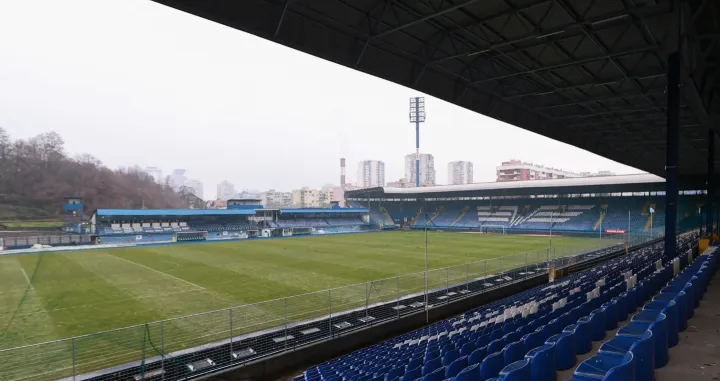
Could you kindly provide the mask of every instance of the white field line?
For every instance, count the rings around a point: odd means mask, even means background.
[[[146,269],[157,273],[177,280],[190,285],[197,288],[201,290],[204,290],[205,288],[201,286],[196,284],[174,276],[158,270],[152,268],[121,257],[118,257],[114,255],[110,255],[111,257],[130,263],[141,267]]]
[[[31,290],[34,290],[34,288],[30,280],[30,279],[22,266],[20,266],[22,272]]]

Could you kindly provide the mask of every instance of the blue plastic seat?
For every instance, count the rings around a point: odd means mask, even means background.
[[[460,350],[460,355],[463,356],[469,356],[476,348],[475,344],[474,342],[470,342],[463,345]]]
[[[530,360],[531,374],[531,381],[555,381],[556,377],[555,364],[555,345],[543,345],[533,349],[526,354],[525,358]]]
[[[635,361],[636,377],[636,381],[650,381],[654,380],[655,363],[654,348],[654,344],[652,331],[648,330],[642,337],[621,336],[617,336],[605,343],[601,346],[598,353],[613,355],[623,358],[626,353],[631,352]]]
[[[564,332],[553,336],[545,342],[547,344],[554,345],[555,347],[556,370],[566,370],[572,368],[575,364],[577,360],[574,344],[574,335],[571,333]]]
[[[576,354],[583,354],[588,353],[592,349],[592,345],[589,321],[586,317],[581,319],[579,319],[577,324],[572,324],[566,327],[562,332],[570,333],[574,333],[574,343]]]
[[[421,369],[421,368],[424,364],[423,358],[421,357],[417,357],[415,358],[411,358],[406,367],[408,369],[414,369],[416,368]]]
[[[443,381],[445,378],[445,368],[441,367],[430,373],[423,376],[423,381]]]
[[[438,369],[442,367],[442,362],[439,356],[435,358],[426,362],[425,363],[422,368],[422,375],[424,376],[433,372]]]
[[[445,374],[446,378],[454,377],[464,369],[468,366],[468,360],[467,356],[461,356],[445,368],[446,373]]]
[[[634,316],[627,329],[624,327],[618,331],[618,335],[628,335],[633,334],[639,337],[642,333],[641,329],[648,329],[652,330],[655,343],[656,363],[656,367],[662,367],[667,363],[668,355],[668,350],[671,346],[672,325],[665,312],[672,313],[673,309],[666,309],[662,312],[655,310],[644,310]],[[630,327],[635,327],[633,332],[629,332]]]
[[[590,323],[591,341],[598,341],[602,340],[605,336],[605,311],[602,309],[596,309],[591,312],[590,317]]]
[[[512,363],[503,368],[499,374],[499,379],[502,379],[504,381],[526,381],[530,380],[531,374],[530,360],[526,359],[523,359]]]
[[[405,374],[405,366],[399,366],[389,370],[385,376],[385,381],[388,381],[393,380],[402,376]]]
[[[448,366],[453,362],[460,357],[460,355],[458,351],[453,349],[444,354],[442,358],[442,362],[443,366]]]
[[[480,364],[472,364],[464,369],[455,377],[454,381],[476,381],[480,379]]]
[[[501,351],[504,347],[503,341],[502,339],[498,339],[498,340],[491,341],[488,345],[487,350],[488,353],[493,353]]]
[[[506,366],[519,360],[523,359],[525,353],[528,353],[524,350],[524,346],[521,341],[517,341],[507,345],[502,351],[504,364]]]
[[[629,352],[622,357],[598,354],[582,362],[575,371],[571,381],[588,381],[592,380],[615,381],[628,381],[635,380],[635,363],[632,353]]]
[[[413,381],[421,377],[422,375],[422,370],[421,366],[416,368],[412,369],[405,372],[401,379],[401,381]]]
[[[542,337],[542,332],[531,332],[522,337],[521,341],[523,342],[524,346],[525,353],[526,353],[535,348],[543,344]]]
[[[618,307],[616,301],[611,301],[602,305],[601,309],[602,308],[605,313],[605,330],[613,330],[617,328],[618,319],[618,315],[617,311]]]
[[[488,355],[483,361],[480,366],[480,380],[484,380],[490,378],[497,377],[504,366],[503,357],[501,352],[496,352]]]
[[[472,352],[468,359],[468,364],[470,365],[479,364],[483,361],[486,356],[487,352],[487,347],[481,347]]]

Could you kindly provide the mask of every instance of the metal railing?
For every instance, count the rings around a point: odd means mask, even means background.
[[[574,245],[544,249],[422,272],[262,302],[48,342],[0,350],[0,380],[55,380],[59,379],[138,380],[149,378],[160,380],[176,380],[190,378],[226,366],[237,365],[271,354],[293,349],[301,345],[334,337],[347,332],[424,310],[426,275],[428,283],[428,308],[434,308],[452,301],[530,278],[546,271],[548,267],[569,262],[568,257],[578,261],[618,250],[628,245],[633,246],[657,238],[647,235],[617,236],[608,239],[584,242]]]

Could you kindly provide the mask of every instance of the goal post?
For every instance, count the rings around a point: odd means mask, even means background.
[[[480,228],[483,233],[493,233],[505,235],[507,234],[507,230],[506,232],[507,227],[504,225],[491,225],[485,224],[487,225],[482,225]]]

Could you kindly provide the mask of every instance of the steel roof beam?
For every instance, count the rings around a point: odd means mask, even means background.
[[[599,56],[588,58],[568,61],[560,64],[552,65],[530,70],[513,73],[487,78],[472,83],[474,84],[478,84],[491,81],[515,77],[521,75],[533,74],[537,72],[541,72],[551,70],[572,66],[585,64],[601,60],[641,53],[656,51],[658,49],[654,47],[643,47],[634,49],[616,52],[613,52]]]
[[[645,91],[645,94],[631,93],[624,93],[590,98],[576,102],[571,103],[555,104],[537,107],[536,109],[540,110],[545,109],[549,109],[561,107],[573,106],[578,104],[602,101],[615,100],[627,98],[640,97],[644,96],[646,94],[661,94],[665,93],[665,88],[659,88],[657,89],[650,89]]]
[[[555,90],[543,91],[538,91],[534,92],[510,95],[505,98],[511,99],[524,97],[531,96],[540,96],[553,94],[558,91],[562,91],[571,90],[588,87],[592,87],[605,86],[618,83],[622,83],[626,78],[618,78],[618,79],[599,82],[593,82],[563,87],[559,87]],[[660,74],[640,75],[630,75],[629,77],[633,79],[640,80],[663,77],[667,74],[661,72]]]
[[[561,33],[566,33],[580,26],[597,24],[596,25],[606,24],[617,19],[622,16],[627,15],[640,17],[644,17],[669,11],[666,7],[654,7],[640,8],[633,10],[626,10],[615,12],[601,16],[589,18],[559,27],[535,32],[504,42],[496,44],[492,44],[479,50],[470,51],[456,54],[438,59],[433,63],[440,62],[452,59],[471,56],[497,50],[501,48],[529,40],[533,40],[544,41],[546,36],[550,37],[550,35],[554,36]],[[465,29],[479,24],[484,24],[493,18],[487,18],[474,23],[464,26]],[[596,30],[603,30],[605,27],[601,27]],[[607,27],[613,27],[609,23]],[[543,43],[537,44],[542,45]]]
[[[449,7],[421,17],[411,22],[390,28],[371,37],[372,39],[381,38],[390,34],[407,28],[422,22],[424,22],[453,11],[466,7],[482,0],[469,0],[462,3],[455,4]],[[550,2],[553,0],[545,0],[529,5],[523,8],[525,11]],[[504,11],[495,14],[490,18],[495,18],[514,13],[511,11]]]

